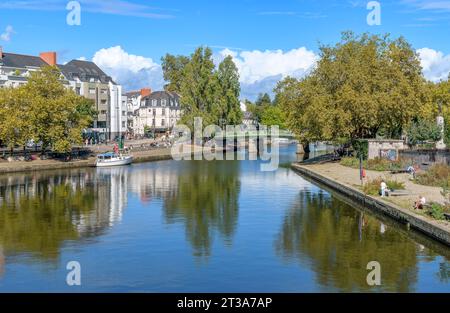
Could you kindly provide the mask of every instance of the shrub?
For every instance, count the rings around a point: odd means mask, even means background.
[[[359,168],[359,159],[352,157],[346,157],[341,159],[340,164],[347,167],[355,168]],[[364,163],[366,163],[365,161]]]
[[[379,171],[387,171],[405,169],[408,165],[405,161],[401,159],[397,161],[390,161],[386,159],[376,158],[377,159],[363,161],[363,167],[368,170]],[[359,158],[348,157],[346,158],[342,158],[340,164],[344,166],[355,168],[359,168]]]
[[[381,183],[383,179],[380,177],[370,181],[363,186],[363,190],[365,194],[372,195],[379,195]],[[404,183],[393,180],[385,180],[385,182],[390,190],[403,190],[405,189],[405,185]]]
[[[444,212],[444,207],[439,204],[435,203],[433,203],[429,211],[430,215],[434,218],[438,220],[443,220],[445,219]]]
[[[429,170],[416,176],[416,183],[423,185],[441,187],[447,186],[449,182],[450,176],[450,166],[443,164],[436,164],[429,168]]]

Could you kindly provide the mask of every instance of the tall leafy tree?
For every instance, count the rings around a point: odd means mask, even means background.
[[[236,125],[241,123],[243,115],[240,106],[240,102],[239,98],[240,94],[240,86],[238,69],[234,63],[231,56],[227,56],[220,64],[218,68],[217,75],[219,87],[216,106],[216,114],[218,118],[224,121],[229,125]]]
[[[24,145],[32,136],[31,132],[30,113],[29,103],[25,100],[26,96],[26,92],[23,87],[20,87],[15,89],[11,88],[4,89],[0,89],[0,140],[12,150],[18,145]]]
[[[162,59],[162,66],[164,78],[168,83],[165,87],[166,91],[177,92],[181,92],[181,85],[183,80],[184,74],[184,70],[186,66],[189,62],[189,58],[185,56],[177,56],[166,54]]]
[[[23,88],[27,103],[29,104],[30,114],[30,118],[32,134],[36,142],[42,142],[43,151],[50,146],[55,152],[66,153],[71,151],[72,145],[82,143],[82,131],[89,126],[92,120],[92,115],[94,111],[88,109],[88,103],[86,99],[77,95],[71,90],[64,87],[61,81],[61,72],[55,67],[51,67],[47,66],[38,71],[32,73],[27,83]]]
[[[374,138],[381,129],[389,136],[400,136],[404,128],[415,117],[421,114],[421,107],[426,99],[425,85],[418,56],[404,37],[393,40],[387,35],[383,36],[365,34],[358,36],[350,32],[343,34],[341,41],[334,46],[320,46],[320,60],[310,75],[300,80],[288,78],[279,83],[276,89],[277,100],[287,114],[287,126],[299,135],[304,142],[322,140],[346,141],[359,138]]]
[[[217,99],[219,87],[218,78],[215,72],[215,66],[212,57],[212,50],[208,48],[200,47],[192,55],[189,62],[184,69],[183,79],[181,82],[181,100],[183,111],[182,123],[188,126],[193,126],[193,121],[195,117],[201,117],[205,125],[216,123],[216,118],[213,113]]]
[[[181,123],[192,128],[195,117],[199,117],[203,119],[203,125],[207,125],[214,124],[218,125],[233,124],[239,124],[242,119],[242,115],[239,98],[240,92],[239,74],[237,68],[233,61],[231,56],[227,57],[216,67],[213,60],[213,54],[211,49],[207,47],[198,47],[190,57],[166,55],[163,59],[163,65],[164,77],[167,82],[166,90],[178,92],[181,96],[181,102],[183,110],[183,115],[181,119]]]

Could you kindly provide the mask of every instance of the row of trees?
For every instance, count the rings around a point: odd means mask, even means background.
[[[245,103],[247,108],[247,111],[252,113],[254,120],[260,124],[267,126],[271,126],[275,125],[280,127],[281,129],[285,129],[285,121],[286,117],[282,109],[278,104],[275,98],[272,102],[270,95],[266,93],[258,95],[257,100],[253,103],[247,99]]]
[[[31,140],[41,145],[43,151],[49,148],[58,153],[66,153],[71,151],[72,145],[82,143],[82,133],[92,122],[96,114],[92,101],[77,95],[72,90],[67,88],[62,84],[60,71],[55,67],[46,66],[39,71],[31,73],[27,83],[17,88],[8,88],[0,89],[0,142],[12,149],[17,146],[23,146]]]
[[[176,92],[180,94],[182,99],[183,113],[181,123],[192,127],[194,118],[197,117],[202,117],[205,125],[213,124],[218,125],[231,125],[240,124],[242,120],[242,113],[240,109],[240,92],[239,73],[237,68],[233,61],[231,56],[226,57],[216,68],[213,59],[212,49],[199,46],[191,56],[176,56],[168,54],[162,58],[162,66],[165,80],[169,83],[165,87],[167,91]]]
[[[339,43],[334,46],[321,45],[320,50],[320,61],[307,77],[299,79],[289,77],[280,82],[275,90],[277,103],[286,114],[286,123],[289,129],[297,133],[303,142],[322,141],[346,142],[361,138],[373,138],[379,135],[392,138],[400,138],[408,126],[421,120],[433,121],[438,113],[438,103],[442,103],[444,113],[450,116],[449,104],[450,90],[448,82],[437,84],[427,82],[423,75],[418,55],[404,38],[392,39],[387,35],[383,36],[364,34],[358,36],[351,32],[346,32]]]

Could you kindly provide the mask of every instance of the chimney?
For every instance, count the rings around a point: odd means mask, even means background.
[[[3,48],[4,47],[0,46],[0,60],[4,59],[3,58]]]
[[[153,91],[149,88],[144,88],[142,89],[141,89],[140,93],[142,97],[144,97],[149,96],[152,92]]]
[[[44,53],[40,53],[40,58],[49,65],[52,66],[56,66],[57,62],[57,56],[56,52],[42,52]]]

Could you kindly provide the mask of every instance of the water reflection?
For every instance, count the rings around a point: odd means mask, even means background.
[[[382,285],[379,289],[383,291],[411,292],[417,282],[418,262],[418,245],[406,236],[399,236],[397,232],[374,218],[358,211],[334,197],[322,192],[316,193],[300,192],[298,199],[286,215],[279,235],[275,243],[278,254],[288,260],[297,260],[304,266],[310,266],[316,274],[316,280],[322,286],[348,292],[357,290],[368,291],[374,289],[367,285],[366,278],[368,272],[365,268],[370,261],[378,261],[382,268]]]
[[[91,265],[91,278],[99,283],[85,287],[95,291],[128,290],[126,286],[138,286],[144,290],[183,291],[195,286],[218,291],[233,290],[235,281],[248,290],[252,287],[264,291],[320,290],[333,291],[374,291],[366,283],[368,261],[379,261],[382,267],[382,285],[379,291],[427,291],[428,284],[440,291],[449,280],[449,250],[435,247],[432,240],[427,241],[411,232],[403,231],[386,219],[374,216],[345,203],[285,168],[276,173],[260,173],[258,163],[233,161],[202,162],[198,161],[172,162],[166,161],[107,169],[85,169],[0,176],[0,283],[8,290],[16,288],[22,278],[38,285],[55,284],[44,268],[46,264],[56,265],[79,258]],[[297,156],[292,151],[280,161],[287,163]],[[52,270],[60,270],[65,280],[65,265],[51,266]],[[112,272],[118,275],[117,280],[109,281]],[[59,285],[53,285],[53,290],[65,290]],[[18,271],[24,271],[24,276],[18,276]],[[306,287],[301,284],[303,279],[307,282]],[[309,283],[312,276],[316,283]]]
[[[0,246],[5,254],[29,253],[40,258],[51,260],[56,260],[63,243],[68,240],[79,240],[85,237],[97,236],[119,219],[126,201],[126,192],[123,192],[123,175],[110,173],[106,176],[98,175],[92,170],[79,170],[77,171],[67,171],[43,173],[35,173],[27,175],[15,175],[0,178]]]
[[[227,244],[231,244],[233,235],[237,225],[239,206],[238,201],[240,190],[239,171],[240,167],[237,161],[220,161],[218,162],[189,162],[184,171],[178,176],[177,183],[177,192],[171,194],[165,199],[164,206],[164,210],[167,221],[171,223],[178,221],[182,219],[185,224],[186,232],[188,238],[194,248],[194,254],[197,256],[210,256],[211,248],[214,230],[217,230],[223,237]]]

